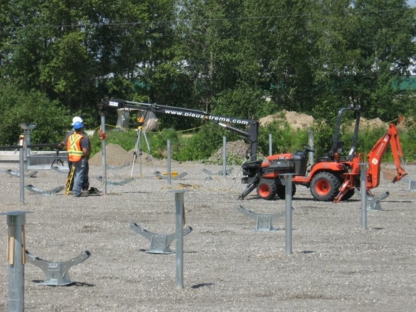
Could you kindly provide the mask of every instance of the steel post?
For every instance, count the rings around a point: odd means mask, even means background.
[[[366,179],[366,175],[368,164],[366,163],[360,163],[360,178],[361,198],[361,225],[363,230],[367,230],[367,196]]]
[[[311,130],[309,133],[308,131],[308,144],[312,150],[313,148],[314,150],[314,134]],[[309,164],[312,165],[314,164],[314,152],[309,151],[311,152],[307,153],[309,154]]]
[[[23,146],[24,168],[25,172],[28,168],[28,163],[27,150],[28,152],[27,145],[28,145],[27,140],[27,130],[24,130],[24,135]],[[22,173],[24,172],[22,171],[21,171]]]
[[[226,157],[226,138],[227,137],[223,136],[223,174],[224,178],[225,178],[227,174],[226,171],[227,160]]]
[[[184,198],[184,191],[175,191],[176,219],[176,283],[177,287],[182,289],[184,288],[183,279],[183,231],[185,223]]]
[[[106,137],[105,120],[105,116],[104,112],[101,112],[101,128],[102,148],[102,158],[103,172],[103,176],[102,180],[104,187],[104,194],[107,194],[107,180],[106,161]]]
[[[8,232],[7,255],[7,260],[9,264],[9,293],[8,304],[9,312],[19,312],[24,311],[24,264],[26,263],[25,244],[25,231],[24,227],[26,220],[25,214],[29,211],[12,211],[14,212],[0,213],[7,216]]]
[[[19,166],[20,178],[19,176],[20,182],[20,203],[23,204],[24,204],[24,153],[23,148],[19,148]]]
[[[169,138],[167,141],[167,180],[169,185],[171,185],[171,142]]]
[[[272,149],[272,134],[269,134],[269,156],[271,156],[273,152]]]
[[[295,174],[284,174],[285,178],[285,204],[286,218],[285,223],[286,243],[286,254],[292,254],[292,176]]]

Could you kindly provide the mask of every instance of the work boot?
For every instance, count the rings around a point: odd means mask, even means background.
[[[88,191],[83,191],[80,195],[79,197],[88,197],[89,195]]]
[[[91,187],[88,191],[89,194],[100,194],[100,192],[97,188],[93,187]]]

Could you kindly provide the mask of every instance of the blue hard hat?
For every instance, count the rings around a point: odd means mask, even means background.
[[[76,130],[80,129],[84,127],[83,123],[79,121],[75,122],[73,125],[73,129]]]

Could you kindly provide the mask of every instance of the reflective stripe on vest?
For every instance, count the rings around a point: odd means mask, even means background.
[[[67,144],[68,158],[70,162],[76,162],[80,161],[84,154],[83,150],[82,150],[80,142],[83,137],[81,134],[74,133],[74,134],[69,137],[68,140]]]

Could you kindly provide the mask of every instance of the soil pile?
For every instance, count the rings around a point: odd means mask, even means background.
[[[118,145],[111,143],[106,145],[106,161],[107,165],[114,166],[118,166],[123,165],[127,163],[132,163],[135,150],[133,149],[127,151]],[[158,165],[165,164],[167,160],[162,160],[153,158],[153,162],[151,155],[142,151],[141,156],[138,151],[137,156],[135,162],[137,163],[141,162],[142,164],[149,165],[153,164]],[[95,166],[102,166],[102,153],[99,152],[92,157],[89,161],[89,164]],[[172,160],[172,164],[176,161]]]
[[[259,120],[260,126],[266,126],[270,123],[274,121],[280,122],[282,123],[281,127],[283,128],[285,121],[289,124],[292,129],[297,130],[304,130],[311,129],[314,123],[315,119],[311,116],[304,114],[291,111],[284,110],[281,112],[264,117]],[[370,129],[383,128],[387,129],[389,123],[381,120],[380,118],[368,119],[361,117],[360,120],[360,129]],[[400,130],[405,130],[414,125],[414,121],[410,118],[401,117],[397,126]],[[353,131],[355,125],[355,121],[352,121],[348,128]]]
[[[133,157],[133,153],[128,152],[118,145],[116,144],[111,144],[111,143],[106,145],[106,163],[109,165],[118,166],[132,161]],[[89,160],[89,164],[91,165],[100,166],[102,165],[102,153],[97,153]]]
[[[227,142],[226,145],[226,151],[227,157],[234,157],[242,159],[246,159],[246,154],[250,144],[246,144],[243,140],[239,140],[237,141],[231,142]],[[208,160],[209,162],[218,163],[222,163],[223,155],[223,147],[222,147],[216,151]]]
[[[415,127],[415,123],[414,119],[410,117],[410,118],[402,116],[399,116],[398,121],[397,128],[401,130],[407,130]]]
[[[264,117],[259,120],[260,126],[265,126],[273,121],[282,122],[282,129],[284,126],[284,122],[287,122],[294,130],[302,129],[302,130],[311,128],[314,121],[313,117],[305,114],[299,113],[292,111],[288,111],[284,110],[276,114],[269,115]]]
[[[379,118],[371,119],[367,119],[363,117],[360,117],[360,122],[359,129],[361,130],[366,129],[370,129],[385,128],[387,131],[388,125],[388,123],[384,122]],[[349,130],[353,131],[354,130],[355,122],[354,120],[351,124],[351,129]]]

